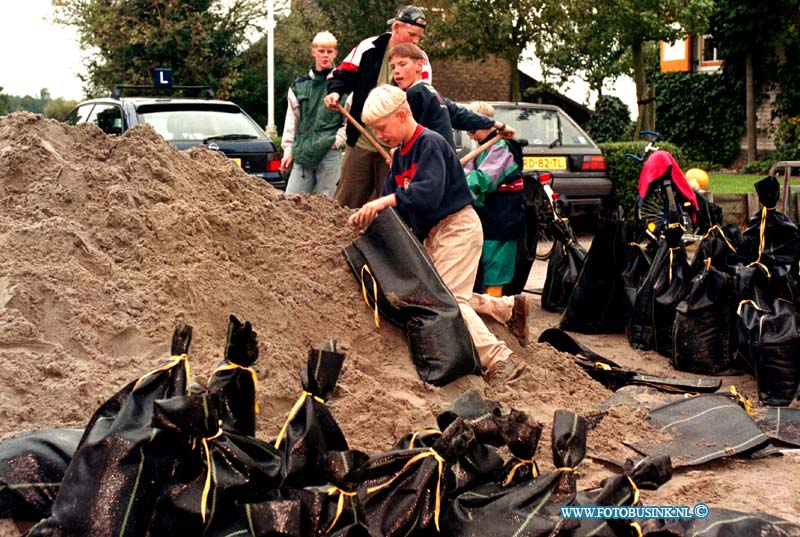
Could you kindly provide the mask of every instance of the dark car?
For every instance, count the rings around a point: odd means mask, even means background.
[[[553,176],[553,190],[576,205],[596,205],[611,192],[611,182],[607,175],[605,161],[601,151],[588,135],[558,106],[530,103],[492,102],[497,120],[513,127],[519,140],[528,140],[523,149],[524,170],[549,170]],[[471,141],[465,132],[456,131],[456,144],[461,156],[471,149]]]
[[[93,99],[81,103],[72,110],[64,122],[73,125],[90,122],[96,124],[107,134],[120,134],[134,126],[147,123],[169,142],[181,150],[204,145],[209,150],[220,151],[240,165],[245,172],[265,180],[277,188],[285,190],[285,182],[280,171],[280,156],[274,143],[259,125],[238,106],[232,102],[213,99],[166,97],[122,97],[116,88],[112,97]]]

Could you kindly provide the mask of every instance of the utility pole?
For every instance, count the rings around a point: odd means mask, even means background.
[[[274,30],[275,26],[274,9],[274,0],[267,0],[268,6],[268,18],[267,22],[268,38],[268,116],[267,134],[272,137],[277,136],[277,130],[275,125],[274,102],[275,97],[274,78]]]

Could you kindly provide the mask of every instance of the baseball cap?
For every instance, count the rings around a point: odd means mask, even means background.
[[[393,18],[388,20],[386,24],[390,25],[397,21],[417,26],[424,29],[426,26],[426,19],[425,15],[420,8],[409,5],[401,7]]]

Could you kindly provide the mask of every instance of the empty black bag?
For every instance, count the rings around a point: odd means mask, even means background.
[[[393,208],[381,212],[372,224],[343,253],[356,279],[361,285],[365,300],[387,319],[403,328],[408,342],[412,360],[422,381],[438,386],[446,384],[462,376],[480,373],[479,359],[455,298],[440,277],[422,246]]]
[[[589,334],[602,333],[615,333],[624,331],[623,314],[623,284],[621,276],[624,268],[626,248],[632,234],[630,224],[620,219],[616,213],[610,216],[599,218],[598,228],[560,321],[560,327],[565,330]]]
[[[576,283],[587,254],[586,250],[578,243],[573,231],[565,218],[554,222],[553,227],[554,242],[548,264],[541,300],[542,308],[549,311],[562,312],[566,306],[572,291]]]
[[[774,301],[769,311],[760,312],[758,324],[753,329],[749,338],[751,359],[753,361],[758,388],[760,403],[771,406],[789,406],[797,396],[800,385],[800,317],[793,303],[779,299]]]

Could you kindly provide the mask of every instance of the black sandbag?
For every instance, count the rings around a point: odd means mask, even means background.
[[[673,350],[670,362],[675,369],[699,374],[717,375],[731,374],[734,362],[731,346],[732,330],[734,322],[735,306],[730,276],[710,266],[691,280],[685,299],[677,305],[673,329]]]
[[[789,406],[797,396],[800,389],[800,317],[793,303],[778,299],[774,301],[769,311],[760,316],[758,327],[749,339],[751,347],[750,352],[753,361],[758,388],[760,403],[771,406]]]
[[[559,351],[572,354],[577,357],[576,361],[591,377],[611,390],[615,391],[624,386],[633,385],[651,386],[660,390],[674,392],[700,393],[715,392],[721,385],[721,379],[688,378],[662,377],[643,374],[633,371],[625,370],[611,360],[596,353],[576,340],[565,331],[555,328],[544,330],[539,338],[538,342],[549,344]]]
[[[687,519],[654,519],[641,521],[641,536],[646,537],[684,537],[691,536],[714,537],[747,537],[751,536],[766,537],[800,537],[800,526],[787,520],[767,514],[744,512],[717,507],[707,508],[707,516],[703,518],[698,517]]]
[[[357,494],[358,486],[363,477],[363,467],[369,458],[362,452],[349,450],[342,452],[327,452],[325,459],[326,474],[331,480],[331,484],[301,488],[285,488],[266,492],[239,504],[243,518],[248,521],[247,534],[256,537],[276,535],[296,535],[305,537],[337,534],[346,535],[353,531],[367,529],[361,523],[366,519]]]
[[[18,521],[35,522],[50,515],[51,507],[59,489],[66,469],[83,435],[83,429],[45,429],[20,434],[0,442],[0,518],[11,518]]]
[[[330,350],[309,349],[307,365],[301,372],[302,393],[290,412],[274,444],[281,454],[282,486],[300,488],[305,486],[322,485],[328,481],[325,472],[325,456],[328,451],[348,451],[348,445],[343,433],[325,404],[324,394],[330,396],[335,388],[344,358],[343,354]],[[326,342],[324,349],[335,349],[335,342]]]
[[[561,516],[561,506],[573,504],[577,492],[574,471],[585,455],[586,443],[586,421],[576,414],[558,409],[554,417],[551,442],[555,471],[505,487],[500,484],[488,484],[463,493],[457,496],[444,516],[441,534],[447,536],[483,536],[497,534],[500,527],[503,535],[514,535],[519,537],[547,536],[577,528],[578,524],[576,520],[566,521]]]
[[[566,306],[572,291],[576,283],[587,254],[586,250],[578,243],[573,231],[565,218],[554,222],[553,227],[554,242],[548,264],[541,300],[542,308],[549,311],[562,312]]]
[[[763,206],[761,212],[751,218],[743,235],[743,244],[742,251],[746,263],[759,262],[770,268],[775,266],[794,265],[800,260],[800,228],[785,215],[775,210],[780,194],[780,186],[776,178],[771,175],[754,184],[760,202]]]
[[[655,247],[644,247],[637,243],[629,243],[623,268],[622,276],[623,286],[623,318],[626,327],[630,321],[634,310],[637,291],[646,277],[650,269],[652,263],[652,259],[656,252]],[[652,246],[656,243],[648,243]]]
[[[652,456],[659,455],[670,455],[674,468],[703,464],[712,460],[762,448],[769,443],[768,437],[758,428],[753,420],[734,399],[726,394],[705,394],[668,403],[650,411],[649,420],[652,426],[671,435],[668,440],[655,440],[626,444],[644,454]]]
[[[421,379],[433,385],[442,386],[462,376],[481,373],[478,355],[455,298],[440,277],[422,246],[395,211],[391,208],[381,212],[372,224],[343,253],[356,279],[361,285],[365,300],[384,317],[403,328],[408,342],[412,360]]]
[[[695,191],[695,195],[698,203],[698,210],[695,212],[697,229],[698,233],[705,233],[710,229],[715,226],[721,225],[723,220],[723,212],[720,206],[713,202],[709,202],[707,198],[700,193]]]
[[[577,281],[570,296],[561,318],[560,327],[565,330],[591,334],[598,333],[615,333],[624,331],[623,316],[623,284],[621,276],[624,268],[626,248],[633,236],[633,229],[631,224],[620,219],[616,213],[612,213],[610,217],[599,217],[597,230]]]
[[[760,320],[763,315],[768,311],[766,307],[762,306],[755,300],[744,300],[738,305],[736,313],[736,320],[734,326],[734,332],[732,340],[732,348],[735,360],[740,363],[750,372],[755,376],[755,360],[759,354],[753,355],[751,354],[756,345]]]
[[[632,506],[641,505],[639,490],[655,490],[672,478],[672,468],[669,456],[659,455],[654,457],[646,457],[635,463],[628,459],[623,467],[624,475],[610,477],[604,480],[598,488],[586,490],[578,492],[575,501],[575,506]],[[633,520],[619,519],[592,519],[586,518],[580,520],[580,527],[576,529],[574,536],[613,537],[620,535],[636,534],[630,531]]]
[[[734,266],[744,262],[744,257],[739,252],[742,245],[742,235],[735,223],[723,227],[716,225],[710,228],[699,242],[690,266],[688,275],[690,279],[701,273],[709,263],[716,269],[731,274]]]
[[[469,425],[458,417],[443,433],[432,448],[389,452],[372,456],[364,466],[364,478],[359,489],[359,497],[365,510],[367,524],[375,534],[390,537],[405,535],[418,532],[432,532],[440,530],[440,517],[447,506],[446,501],[456,481],[455,476],[448,475],[452,462],[465,453],[475,439],[474,433]]]
[[[127,395],[121,396],[119,392],[92,417],[78,448],[67,469],[49,517],[41,521],[29,531],[28,536],[105,537],[111,535],[122,537],[145,535],[156,502],[168,480],[176,459],[183,448],[169,431],[151,427],[154,401],[187,394],[188,362],[186,354],[172,356],[169,362],[143,376],[120,391]],[[173,353],[179,346],[185,351],[191,338],[191,327],[179,326],[173,337]],[[123,399],[118,411],[112,417],[107,410],[116,406]]]
[[[155,509],[148,535],[152,537],[171,537],[175,535],[223,535],[231,528],[243,525],[237,504],[257,494],[277,488],[282,478],[280,471],[280,454],[269,444],[250,436],[221,429],[219,416],[221,408],[216,395],[198,394],[190,397],[179,397],[156,402],[153,423],[157,427],[174,431],[175,436],[186,443],[187,448],[180,458]]]
[[[257,375],[252,366],[258,358],[257,332],[253,331],[250,321],[242,323],[234,315],[230,315],[225,349],[222,363],[212,372],[207,385],[208,393],[215,396],[220,405],[219,417],[222,421],[223,430],[234,431],[246,435],[254,436],[257,407]]]
[[[655,349],[662,354],[670,355],[672,343],[672,324],[674,320],[675,308],[685,293],[685,275],[688,270],[686,253],[681,243],[683,232],[680,227],[675,226],[668,229],[663,237],[659,238],[657,250],[648,273],[637,290],[634,306],[626,331],[629,342],[635,349],[644,350]]]

